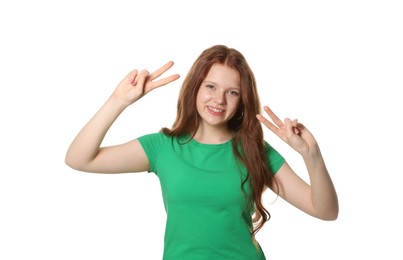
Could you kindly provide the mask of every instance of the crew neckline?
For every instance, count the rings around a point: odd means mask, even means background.
[[[227,146],[231,144],[233,140],[233,138],[232,138],[229,140],[222,143],[202,143],[192,138],[190,141],[190,143],[191,143],[198,146],[213,147],[223,147]]]
[[[200,147],[211,148],[224,148],[228,146],[231,146],[234,139],[234,138],[229,139],[229,140],[222,143],[216,143],[218,144],[212,143],[203,143],[198,141],[193,138],[188,134],[185,135],[180,138],[180,139],[194,146]]]

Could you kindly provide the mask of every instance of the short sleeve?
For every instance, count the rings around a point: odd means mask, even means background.
[[[149,172],[153,172],[156,173],[156,165],[158,158],[158,151],[160,151],[163,143],[163,134],[160,132],[156,133],[148,134],[137,138],[145,152],[148,158],[150,167]]]
[[[269,144],[266,141],[265,143],[265,150],[268,160],[269,167],[274,176],[283,164],[284,164],[285,160],[282,155]]]

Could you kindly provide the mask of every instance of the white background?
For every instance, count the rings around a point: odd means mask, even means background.
[[[148,173],[112,175],[91,174],[74,171],[64,164],[64,157],[69,144],[80,129],[100,107],[121,79],[133,68],[155,70],[169,60],[176,61],[170,73],[178,73],[183,77],[174,83],[152,92],[122,114],[106,137],[105,144],[121,143],[172,124],[180,85],[189,68],[201,51],[214,44],[224,44],[239,50],[245,55],[255,73],[262,103],[270,106],[281,117],[297,118],[310,129],[318,140],[339,195],[340,213],[338,220],[327,222],[315,219],[297,210],[280,199],[273,203],[274,195],[266,193],[267,206],[273,217],[257,236],[268,259],[402,259],[402,152],[402,137],[403,37],[403,9],[400,1],[343,0],[335,1],[162,1],[1,1],[0,6],[0,88],[0,149],[1,153],[0,198],[0,259],[70,259],[80,260],[97,259],[161,259],[165,218],[158,178]],[[308,176],[301,160],[288,146],[266,131],[267,140],[280,151],[305,180]]]

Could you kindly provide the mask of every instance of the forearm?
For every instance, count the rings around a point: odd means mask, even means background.
[[[339,209],[338,204],[338,200],[336,191],[332,181],[325,164],[324,160],[320,151],[319,146],[315,151],[303,156],[304,161],[306,165],[309,175],[311,186],[311,198],[313,207],[316,213],[317,217],[326,220],[333,220],[337,218]]]
[[[111,96],[100,109],[80,131],[71,144],[67,152],[65,160],[66,164],[75,169],[84,169],[96,156],[99,150],[101,144],[107,132],[111,126],[125,108],[125,105],[113,96]]]

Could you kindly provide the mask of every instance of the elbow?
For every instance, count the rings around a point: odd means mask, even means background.
[[[330,209],[329,219],[328,219],[329,221],[333,221],[337,220],[339,213],[339,204],[337,199],[336,199],[334,207],[333,207],[331,211]]]
[[[65,160],[65,164],[69,167],[75,170],[78,170],[78,168],[74,161],[69,158],[66,156]]]
[[[337,206],[337,208],[333,213],[328,220],[330,221],[334,221],[338,219],[339,212],[339,208]]]
[[[80,161],[73,158],[68,153],[65,158],[65,164],[71,168],[78,171],[84,171],[84,167],[83,167],[82,163],[78,162]]]
[[[317,218],[326,221],[334,221],[338,219],[339,211],[339,202],[337,196],[335,196],[330,199],[322,201],[319,201],[319,203],[313,204],[314,211]]]
[[[318,218],[325,221],[333,221],[337,220],[339,214],[339,210],[338,206],[335,207],[331,209],[325,211],[327,212],[323,212]]]
[[[338,216],[338,213],[336,213],[328,214],[330,213],[326,214],[315,216],[317,218],[324,221],[333,221],[337,220]]]
[[[327,216],[323,218],[322,219],[322,220],[327,221],[333,221],[337,220],[338,216],[338,212],[336,213],[330,214]]]

